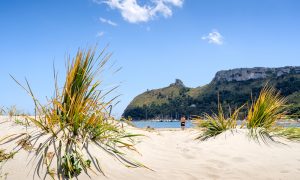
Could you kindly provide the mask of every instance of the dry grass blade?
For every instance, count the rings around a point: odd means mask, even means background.
[[[0,163],[1,163],[13,158],[16,153],[17,152],[13,152],[7,153],[2,149],[0,149]]]

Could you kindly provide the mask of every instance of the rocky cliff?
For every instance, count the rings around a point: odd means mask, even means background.
[[[227,82],[234,81],[244,81],[258,79],[262,79],[274,77],[277,77],[289,74],[299,74],[300,72],[300,66],[285,66],[287,67],[273,68],[256,67],[254,68],[240,68],[229,70],[223,70],[216,73],[214,80],[217,81],[229,81]]]

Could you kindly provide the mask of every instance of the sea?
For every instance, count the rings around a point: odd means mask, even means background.
[[[181,128],[180,121],[170,121],[172,120],[167,121],[163,120],[164,121],[141,120],[139,121],[133,121],[133,123],[136,127],[141,128],[148,128],[146,127],[155,128]],[[296,123],[285,122],[281,122],[277,124],[284,127],[299,127],[300,129],[300,122]],[[194,126],[193,122],[189,120],[187,121],[186,122],[186,128],[190,128]],[[240,125],[242,124],[242,121],[238,121],[237,124]]]
[[[146,120],[142,120],[140,121],[133,121],[133,123],[136,127],[140,128],[144,128],[148,127],[153,128],[181,128],[181,126],[180,121],[152,121]],[[186,121],[186,128],[190,128],[194,126],[193,125],[191,121]]]

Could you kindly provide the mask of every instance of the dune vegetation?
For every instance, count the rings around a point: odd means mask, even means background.
[[[262,140],[272,139],[272,132],[274,132],[276,127],[277,127],[276,122],[284,117],[286,112],[285,113],[287,99],[281,96],[279,92],[273,87],[266,85],[261,91],[257,100],[253,102],[248,111],[248,114],[246,120],[246,125],[250,132],[250,136],[257,139],[259,135]]]
[[[104,101],[113,90],[105,93],[101,91],[101,81],[97,79],[112,54],[105,52],[105,49],[96,55],[96,48],[85,51],[79,49],[74,59],[68,59],[68,63],[65,82],[61,91],[58,85],[58,78],[56,72],[54,72],[55,86],[55,94],[46,105],[41,104],[34,94],[27,80],[25,86],[14,79],[33,99],[35,106],[37,117],[25,116],[33,126],[37,127],[40,131],[29,134],[10,135],[1,141],[9,142],[17,138],[21,138],[25,144],[30,145],[35,149],[34,158],[36,162],[35,173],[39,175],[42,168],[46,163],[47,174],[54,178],[55,176],[59,179],[76,177],[83,171],[86,173],[97,171],[103,173],[98,160],[94,155],[90,153],[89,146],[93,145],[113,156],[125,165],[129,167],[144,167],[142,164],[130,159],[124,152],[124,148],[135,151],[133,138],[140,135],[127,133],[121,126],[119,122],[110,114],[113,102],[116,97],[112,98],[108,101]]]
[[[0,107],[0,116],[4,115],[5,113],[4,107]]]
[[[15,153],[14,152],[10,152],[10,153],[5,152],[5,150],[1,149],[0,150],[0,163],[4,162],[12,158],[13,158],[13,157]]]
[[[286,114],[287,108],[288,107],[286,98],[280,95],[280,92],[273,87],[266,84],[261,90],[259,95],[257,99],[253,100],[251,105],[248,109],[247,114],[244,123],[239,127],[242,128],[246,127],[249,131],[249,136],[250,138],[258,141],[261,140],[265,142],[270,141],[268,140],[275,141],[272,137],[280,137],[296,141],[300,141],[300,132],[299,128],[288,128],[280,127],[277,123],[280,119],[284,119]],[[218,135],[223,132],[228,130],[232,130],[237,128],[237,122],[239,115],[239,111],[243,106],[239,108],[227,117],[224,115],[222,107],[219,102],[218,109],[218,113],[211,116],[206,113],[203,118],[196,118],[195,121],[196,125],[201,128],[201,132],[197,139],[204,140]]]
[[[237,121],[240,109],[244,106],[242,106],[237,109],[227,117],[226,116],[223,111],[223,108],[220,102],[218,102],[218,114],[214,113],[211,115],[205,113],[203,118],[199,117],[198,117],[196,122],[197,126],[205,130],[195,139],[205,140],[218,135],[228,130],[235,129],[237,126]]]
[[[275,129],[274,130],[273,134],[276,136],[282,137],[287,139],[290,140],[300,142],[300,128],[294,127],[288,127],[284,128],[282,127],[278,127]]]

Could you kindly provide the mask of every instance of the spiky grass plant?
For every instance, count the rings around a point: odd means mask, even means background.
[[[199,139],[203,141],[216,136],[226,131],[231,129],[235,129],[237,125],[237,121],[240,109],[244,106],[242,106],[237,109],[232,113],[230,111],[230,114],[227,118],[225,115],[221,104],[219,101],[218,106],[218,114],[214,113],[210,115],[206,113],[203,118],[196,118],[196,122],[195,120],[196,125],[202,129],[202,133],[195,139]]]
[[[10,106],[8,109],[7,107],[7,112],[10,118],[14,117],[15,116],[19,115],[19,111],[16,106],[17,105],[14,105]]]
[[[110,114],[112,103],[115,97],[104,103],[104,99],[113,89],[107,93],[103,94],[98,90],[102,82],[95,79],[103,69],[111,54],[106,54],[104,50],[97,57],[95,54],[95,49],[91,49],[85,52],[80,49],[73,61],[69,60],[66,75],[66,80],[62,91],[59,90],[57,82],[57,76],[54,72],[55,86],[55,95],[46,106],[42,105],[35,97],[26,79],[27,87],[23,86],[16,81],[19,85],[25,89],[33,99],[38,116],[38,118],[26,117],[43,132],[31,136],[30,141],[34,142],[33,145],[44,137],[48,137],[40,143],[36,150],[37,167],[35,171],[38,175],[43,162],[47,162],[47,169],[50,170],[54,160],[56,161],[56,173],[59,179],[67,174],[67,178],[72,178],[72,176],[77,176],[79,171],[73,172],[65,172],[71,169],[82,168],[84,172],[88,173],[87,170],[95,172],[89,162],[100,172],[102,171],[99,165],[98,159],[89,152],[89,144],[93,144],[116,158],[127,166],[134,167],[144,167],[143,165],[127,158],[120,148],[126,148],[131,150],[135,150],[132,138],[137,134],[130,134],[120,127],[120,125]],[[69,167],[75,164],[71,160],[76,160],[76,167]],[[48,153],[55,154],[49,159]],[[71,153],[73,158],[67,158]]]
[[[0,116],[4,115],[5,113],[4,107],[0,107]]]
[[[273,134],[272,132],[273,136],[282,137],[292,141],[295,141],[300,142],[300,128],[298,127],[279,127],[275,129],[274,128]]]
[[[276,128],[276,123],[279,119],[284,117],[287,99],[281,96],[279,91],[278,91],[273,87],[266,84],[262,89],[257,100],[253,101],[248,111],[248,115],[246,119],[246,125],[250,132],[251,137],[258,140],[260,136],[263,141],[268,140],[272,140],[271,132]]]

